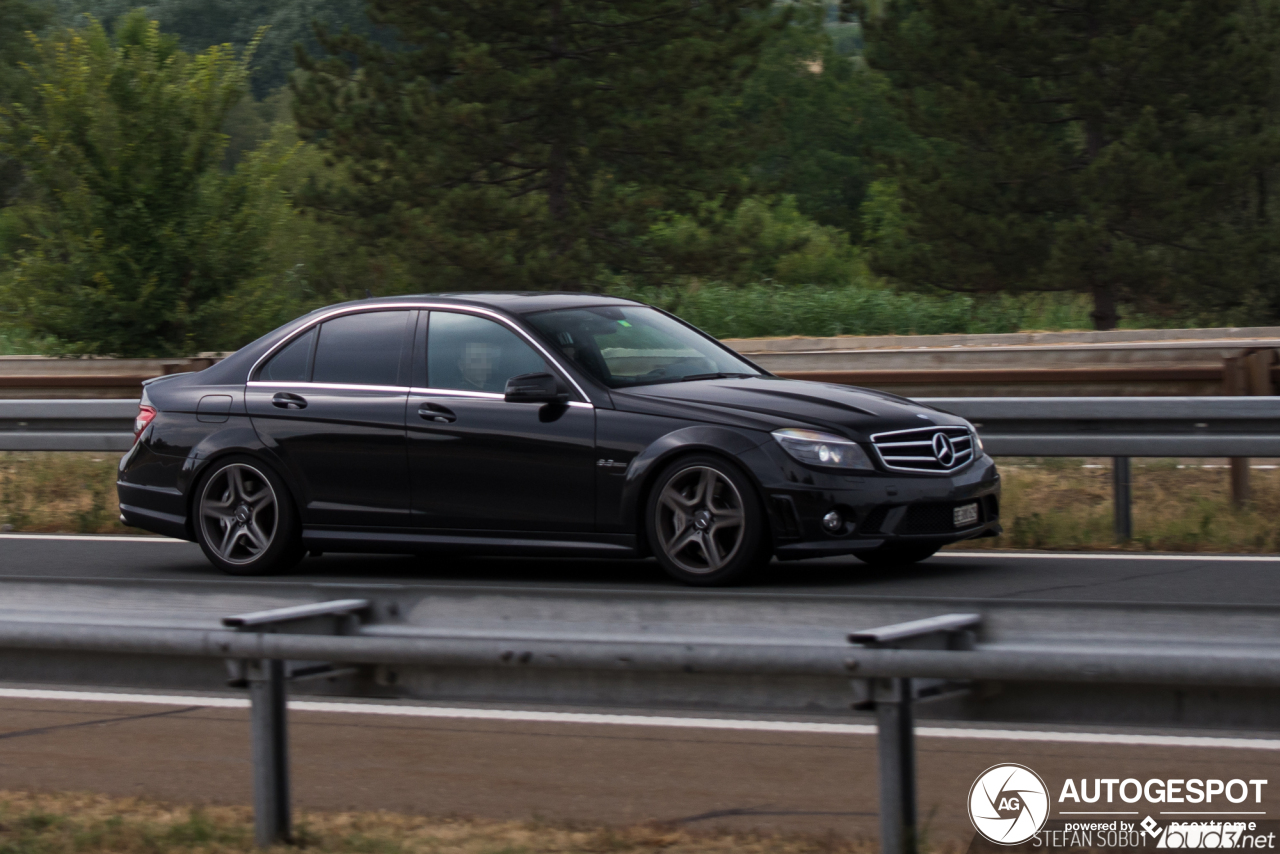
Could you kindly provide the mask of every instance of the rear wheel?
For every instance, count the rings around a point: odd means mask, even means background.
[[[893,544],[881,546],[868,552],[856,554],[857,558],[865,563],[878,567],[904,566],[918,562],[932,556],[940,549],[940,545],[918,545]]]
[[[683,457],[669,465],[657,478],[646,508],[646,531],[655,555],[669,575],[687,584],[705,586],[729,584],[742,580],[770,559],[764,516],[753,485],[736,467],[711,454]]]
[[[194,526],[198,542],[210,562],[227,573],[235,575],[260,575],[284,572],[293,567],[303,555],[297,515],[285,485],[271,469],[250,458],[232,457],[216,462],[197,485]]]

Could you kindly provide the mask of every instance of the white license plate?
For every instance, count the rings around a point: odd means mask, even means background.
[[[953,515],[954,526],[958,528],[976,523],[978,519],[978,505],[975,503],[954,507]]]

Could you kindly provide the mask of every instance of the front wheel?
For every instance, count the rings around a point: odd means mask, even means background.
[[[894,544],[881,546],[868,552],[854,555],[860,560],[875,567],[883,567],[904,566],[918,562],[932,556],[941,548],[937,545],[915,545]]]
[[[198,543],[211,563],[231,575],[262,575],[287,571],[301,559],[303,553],[297,516],[285,486],[279,477],[267,467],[249,458],[229,458],[214,464],[198,483],[195,504],[195,531]]]
[[[687,584],[705,586],[730,584],[741,580],[770,560],[764,516],[753,485],[736,467],[716,456],[699,455],[681,458],[664,469],[657,479],[646,508],[646,531],[655,556],[669,575]]]

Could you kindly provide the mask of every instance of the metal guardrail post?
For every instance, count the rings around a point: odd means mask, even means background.
[[[915,750],[914,739],[914,702],[958,695],[967,690],[967,685],[944,680],[895,677],[855,680],[855,692],[860,696],[852,708],[864,710],[875,709],[877,724],[881,850],[883,854],[916,854],[918,847]],[[980,615],[953,614],[851,633],[848,641],[872,649],[922,649],[955,650],[972,648]]]
[[[249,663],[247,676],[250,689],[254,793],[255,839],[257,845],[263,848],[291,840],[291,812],[287,732],[285,663],[277,660],[260,660]]]
[[[886,854],[914,854],[917,850],[917,822],[916,779],[912,685],[911,678],[891,678],[877,694],[876,704],[880,795],[880,816],[881,850]]]
[[[335,668],[332,664],[309,662],[290,667],[288,662],[276,659],[229,660],[232,677],[228,683],[234,687],[248,687],[250,692],[254,803],[256,844],[264,848],[291,841],[291,813],[287,721],[287,683],[291,680],[331,676],[349,672],[351,668]],[[304,632],[342,633],[358,621],[357,614],[370,608],[369,600],[351,599],[295,606],[224,617],[223,626],[245,632],[274,633],[285,623]]]
[[[1223,364],[1223,395],[1250,395],[1249,355],[1226,357]],[[1250,459],[1246,457],[1231,457],[1229,461],[1231,500],[1234,507],[1242,507],[1250,498]]]
[[[1247,350],[1243,355],[1225,358],[1223,368],[1223,394],[1230,395],[1269,396],[1275,395],[1275,385],[1272,378],[1272,367],[1276,364],[1278,351],[1273,349]],[[1247,457],[1230,457],[1230,480],[1232,504],[1240,508],[1252,500],[1250,477],[1251,460]]]
[[[1129,457],[1114,457],[1112,470],[1113,480],[1114,531],[1117,542],[1126,542],[1133,539],[1131,462]]]

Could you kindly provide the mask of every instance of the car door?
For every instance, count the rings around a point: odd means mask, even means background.
[[[406,416],[414,514],[419,526],[434,529],[480,529],[492,531],[593,531],[595,523],[595,410],[583,399],[560,404],[509,403],[504,400],[505,385],[510,376],[543,371],[559,374],[526,338],[506,324],[478,314],[433,310],[418,339],[425,344],[426,361],[413,367],[418,374],[409,395]]]
[[[261,440],[275,452],[300,490],[300,510],[306,525],[331,527],[411,527],[409,478],[404,421],[416,310],[359,311],[334,317],[301,334],[267,361],[247,385],[245,402]]]

